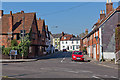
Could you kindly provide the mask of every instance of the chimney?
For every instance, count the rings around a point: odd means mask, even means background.
[[[85,30],[85,35],[88,35],[88,29]]]
[[[4,16],[3,15],[3,10],[0,10],[0,17]]]
[[[48,25],[45,25],[46,29],[47,32],[48,30]]]
[[[13,20],[13,16],[9,16],[8,20],[9,18],[9,31],[12,32]]]
[[[108,15],[112,10],[113,12],[113,4],[111,0],[110,1],[110,2],[107,0],[106,7],[106,15]]]
[[[10,15],[12,15],[12,11],[10,11]]]
[[[25,12],[23,11],[21,11],[21,14]]]
[[[38,19],[41,20],[41,18]]]
[[[101,20],[105,18],[105,10],[102,11],[101,9],[100,14],[100,20]]]
[[[64,36],[64,32],[62,32],[62,36]]]

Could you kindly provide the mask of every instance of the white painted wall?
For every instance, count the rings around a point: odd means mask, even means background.
[[[68,51],[79,51],[80,47],[79,49],[80,44],[80,40],[74,40],[72,44],[72,41],[70,40],[66,40],[68,41],[60,41],[60,50],[67,49]],[[76,46],[78,46],[78,50],[77,47]],[[76,42],[78,41],[78,43]],[[69,46],[69,50],[68,49]],[[66,44],[66,42],[67,42],[67,43]],[[63,48],[63,46],[64,46],[64,47]],[[73,49],[74,47],[74,50]]]
[[[104,59],[115,59],[115,53],[113,52],[103,52],[103,55]]]

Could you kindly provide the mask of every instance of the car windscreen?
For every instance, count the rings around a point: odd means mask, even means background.
[[[72,54],[81,55],[82,55],[82,52],[75,52]]]

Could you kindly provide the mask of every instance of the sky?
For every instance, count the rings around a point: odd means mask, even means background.
[[[95,24],[100,16],[100,10],[106,10],[106,2],[3,2],[2,5],[2,9],[4,10],[4,14],[9,14],[11,10],[13,13],[20,12],[22,10],[24,10],[25,13],[34,12],[36,12],[37,16],[37,18],[45,19],[46,26],[47,24],[49,28],[49,29],[53,34],[58,33],[64,32],[67,33],[71,34],[78,35],[83,32],[85,32],[85,29],[88,29],[89,31],[90,32],[92,28],[93,24]],[[116,2],[113,3],[114,8],[116,8],[118,7],[118,3]]]

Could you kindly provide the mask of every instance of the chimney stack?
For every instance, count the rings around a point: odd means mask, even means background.
[[[64,36],[64,32],[62,32],[62,36]]]
[[[0,17],[4,16],[3,15],[3,10],[0,10]]]
[[[24,13],[24,11],[21,11],[21,13]]]
[[[105,18],[105,10],[102,11],[101,9],[100,14],[100,20],[101,20]]]
[[[9,16],[9,31],[12,32],[13,20],[13,16]]]
[[[106,15],[108,15],[112,10],[113,12],[113,4],[111,0],[110,1],[110,2],[107,0],[106,7]]]
[[[85,30],[85,35],[88,35],[88,29]]]
[[[12,15],[12,11],[10,11],[10,15]]]

